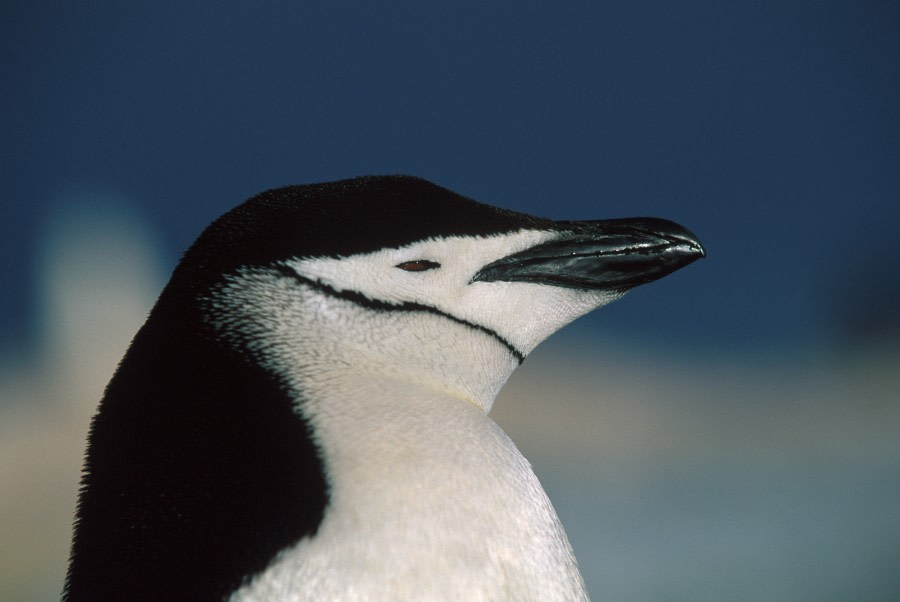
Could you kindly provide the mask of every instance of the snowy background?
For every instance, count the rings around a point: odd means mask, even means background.
[[[103,387],[180,255],[207,222],[264,188],[375,173],[412,173],[491,204],[561,219],[654,215],[677,220],[699,234],[709,257],[570,326],[531,355],[498,400],[494,414],[534,464],[567,528],[595,600],[895,600],[900,598],[900,104],[900,6],[893,2],[657,1],[571,3],[475,2],[189,3],[59,5],[13,0],[0,8],[0,207],[0,600],[54,600],[61,589],[86,429]]]

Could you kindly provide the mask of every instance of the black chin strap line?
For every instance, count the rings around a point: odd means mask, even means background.
[[[494,330],[478,324],[473,323],[447,313],[435,307],[415,302],[394,303],[370,298],[357,291],[349,290],[338,290],[318,280],[314,280],[301,275],[289,266],[282,264],[274,264],[273,267],[282,275],[326,295],[351,302],[371,310],[380,311],[390,311],[421,312],[434,314],[463,325],[488,335],[504,346],[521,366],[526,356],[506,339]]]

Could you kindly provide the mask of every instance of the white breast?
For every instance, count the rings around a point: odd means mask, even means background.
[[[336,400],[321,399],[323,405],[311,413],[322,443],[331,489],[330,504],[317,534],[282,553],[276,562],[232,598],[236,601],[299,600],[582,600],[587,598],[570,546],[552,507],[530,467],[508,437],[478,408],[458,398],[437,396],[423,387],[414,398],[398,398],[396,384],[386,380],[376,384],[368,376],[357,392],[362,403],[349,407],[344,399],[341,414],[326,412]]]

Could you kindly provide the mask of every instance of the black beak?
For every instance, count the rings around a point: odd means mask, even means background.
[[[654,218],[632,218],[611,220],[576,222],[556,222],[562,235],[555,239],[502,258],[484,267],[474,276],[473,281],[497,281],[526,282],[592,290],[625,290],[659,279],[705,256],[705,250],[695,235],[683,227],[671,221]]]

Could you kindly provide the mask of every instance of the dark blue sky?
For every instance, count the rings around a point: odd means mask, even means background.
[[[42,221],[71,189],[109,191],[138,203],[167,246],[169,267],[211,218],[264,188],[373,173],[413,173],[482,201],[551,217],[575,219],[651,215],[675,219],[695,231],[708,246],[709,258],[589,318],[588,324],[639,337],[731,349],[766,346],[803,347],[840,334],[856,321],[896,327],[900,247],[900,4],[895,2],[657,1],[542,3],[504,2],[298,2],[82,3],[6,2],[0,10],[2,198],[0,341],[3,347],[26,343],[31,333],[36,237]]]

